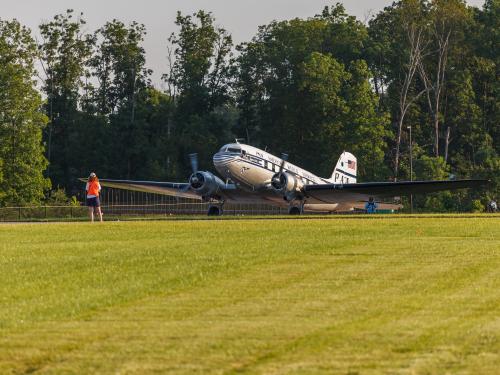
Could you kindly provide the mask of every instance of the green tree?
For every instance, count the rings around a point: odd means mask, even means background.
[[[350,77],[345,86],[345,94],[347,105],[349,109],[343,120],[345,126],[344,135],[345,149],[351,150],[357,156],[359,168],[358,172],[361,178],[369,181],[386,180],[391,174],[390,170],[385,164],[385,156],[388,150],[387,140],[391,138],[390,121],[388,113],[379,110],[379,99],[370,83],[372,76],[367,64],[364,60],[357,60],[352,62],[348,70]]]
[[[469,28],[468,39],[473,48],[475,61],[475,65],[473,83],[478,105],[482,111],[482,116],[481,121],[486,131],[491,135],[492,139],[496,140],[500,139],[500,129],[499,112],[500,82],[499,78],[500,62],[499,44],[500,36],[500,0],[486,0],[482,10],[475,9],[474,16],[475,22],[472,28]],[[500,142],[496,141],[493,146],[498,154],[500,154]]]
[[[456,211],[460,209],[459,200],[457,200],[458,195],[451,193],[449,190],[444,192],[434,193],[415,197],[414,203],[422,209],[426,211],[437,212]],[[431,157],[424,155],[415,161],[415,173],[418,180],[445,180],[449,178],[450,172],[450,168],[442,157]],[[463,196],[463,192],[461,192],[461,199]]]
[[[283,124],[283,128],[278,128],[278,132],[286,136],[274,135],[282,140],[281,146],[294,155],[303,158],[302,162],[309,167],[316,163],[326,173],[330,172],[339,154],[344,146],[341,142],[344,138],[344,128],[342,120],[349,110],[346,100],[342,95],[345,82],[350,79],[350,74],[345,70],[343,65],[330,55],[324,55],[318,52],[314,52],[302,63],[297,94],[293,96],[297,98],[297,107],[290,106],[291,119]],[[316,150],[316,153],[305,153],[300,150]],[[322,160],[318,160],[318,154],[327,156]]]
[[[231,68],[232,39],[225,29],[215,26],[215,20],[211,14],[200,10],[196,14],[183,16],[179,11],[175,24],[180,28],[179,33],[173,33],[169,39],[170,70],[163,76],[169,88],[168,93],[174,102],[175,108],[171,118],[170,126],[178,145],[176,158],[182,161],[183,176],[189,172],[186,154],[197,151],[200,155],[201,168],[209,167],[208,161],[221,144],[231,140],[232,115],[231,84],[232,77]]]
[[[434,0],[424,1],[404,0],[393,3],[369,22],[369,40],[366,51],[370,69],[374,74],[374,87],[379,96],[383,107],[389,110],[394,129],[398,131],[397,123],[401,123],[401,96],[404,79],[409,71],[411,46],[404,25],[420,24],[425,42],[415,73],[407,91],[412,98],[405,114],[405,123],[412,125],[414,158],[417,165],[426,157],[440,155],[443,159],[432,159],[434,164],[443,166],[434,170],[450,171],[459,178],[480,177],[496,180],[496,169],[498,154],[498,67],[498,45],[499,0],[486,1],[483,9],[467,7],[463,1],[453,0]],[[435,195],[432,199],[437,201],[430,205],[421,200],[415,201],[428,209],[439,207],[436,202],[448,202],[439,209],[462,210],[470,205],[472,199],[492,197],[498,194],[498,183],[494,183],[486,193],[472,190]],[[400,140],[398,134],[392,145],[391,159],[399,158],[401,166],[398,177],[409,178],[408,144],[409,138],[401,125]],[[415,12],[406,12],[407,22],[400,22],[401,12],[404,7],[419,10]],[[447,178],[447,172],[441,175],[417,174],[416,178]],[[442,163],[448,164],[445,169]]]
[[[482,198],[483,204],[492,199],[498,200],[500,196],[500,141],[499,101],[500,93],[500,79],[499,81],[500,59],[498,44],[500,36],[500,0],[486,0],[482,9],[474,9],[474,22],[468,27],[466,36],[469,46],[468,50],[470,54],[467,59],[469,71],[468,91],[473,91],[476,108],[475,112],[478,117],[470,128],[464,123],[460,128],[461,133],[466,135],[466,140],[462,142],[462,136],[456,137],[457,142],[450,145],[454,164],[458,164],[461,169],[468,172],[472,175],[478,176],[492,180],[491,186],[483,197],[472,194],[476,198]]]
[[[85,66],[91,54],[92,36],[84,33],[82,29],[85,23],[80,14],[75,20],[73,10],[69,10],[64,14],[56,15],[53,20],[40,25],[40,32],[42,40],[39,46],[40,54],[45,76],[43,90],[47,98],[45,109],[49,119],[48,129],[45,136],[47,143],[47,157],[49,161],[49,169],[47,173],[55,185],[72,186],[76,183],[75,177],[75,167],[78,158],[73,151],[76,142],[82,142],[81,138],[73,136],[83,124],[79,110],[81,95],[85,85],[84,78],[89,76]]]
[[[0,158],[0,186],[3,186],[3,161],[1,155]],[[2,203],[6,194],[5,193],[1,188],[0,190],[0,203]]]
[[[427,99],[427,108],[431,116],[434,134],[433,135],[434,140],[433,151],[435,157],[440,156],[440,139],[445,137],[446,148],[448,148],[450,128],[447,128],[447,135],[441,138],[441,133],[440,128],[442,124],[443,113],[442,109],[448,83],[447,77],[447,72],[453,59],[459,59],[462,55],[464,48],[464,26],[471,14],[467,9],[465,1],[461,0],[433,0],[429,2],[429,11],[427,17],[429,24],[433,53],[427,55],[426,59],[420,62],[419,67],[420,76],[424,85]]]
[[[93,104],[96,115],[104,123],[101,131],[107,141],[107,146],[100,151],[100,157],[108,163],[114,166],[112,171],[113,175],[128,178],[146,177],[144,166],[149,156],[148,152],[150,146],[147,142],[147,127],[146,112],[142,107],[147,106],[150,70],[145,67],[146,62],[144,49],[142,45],[146,32],[144,25],[133,22],[127,26],[120,21],[114,20],[107,23],[95,33],[95,48],[93,56],[90,62],[93,77],[97,79],[98,85],[93,91]]]
[[[361,178],[371,179],[375,177],[377,168],[383,163],[386,145],[388,118],[380,109],[378,100],[370,83],[371,76],[365,61],[361,58],[367,35],[366,28],[352,16],[348,16],[342,6],[338,5],[324,9],[322,14],[306,20],[298,19],[272,23],[262,27],[252,41],[239,46],[237,94],[240,118],[237,130],[242,137],[249,133],[254,144],[268,147],[275,152],[290,151],[292,159],[299,160],[303,166],[328,177],[340,153],[346,149],[356,152],[364,164],[360,169]],[[383,174],[388,171],[384,168],[378,170]]]
[[[46,117],[41,111],[42,100],[34,84],[35,70],[35,61],[37,57],[37,47],[28,29],[22,26],[16,21],[0,21],[0,176],[5,176],[0,181],[0,204],[18,205],[37,204],[44,195],[44,191],[50,188],[50,181],[43,177],[43,172],[47,166],[47,161],[43,155],[44,151],[42,144],[42,130],[46,123]]]
[[[97,112],[103,115],[107,115],[123,111],[128,111],[132,121],[135,114],[137,93],[148,86],[151,71],[145,67],[145,52],[142,43],[146,34],[145,25],[134,22],[127,26],[119,20],[113,20],[97,30],[94,36],[95,48],[90,64],[93,70],[92,74],[98,81],[98,86],[94,93]]]
[[[391,111],[395,137],[393,142],[394,146],[393,161],[394,178],[398,180],[400,172],[401,146],[404,135],[404,124],[408,121],[414,122],[412,118],[418,110],[415,102],[426,92],[425,88],[419,87],[416,81],[422,60],[428,52],[428,43],[427,8],[425,2],[418,0],[404,0],[394,3],[385,9],[369,22],[369,33],[370,37],[366,54],[370,67],[375,74],[374,79],[374,86],[382,101]]]

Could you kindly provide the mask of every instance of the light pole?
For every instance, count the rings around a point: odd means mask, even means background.
[[[409,130],[409,138],[410,158],[410,181],[413,181],[413,167],[412,148],[412,128],[411,126],[407,126],[407,127]],[[413,196],[414,195],[410,194],[410,213],[413,213]]]

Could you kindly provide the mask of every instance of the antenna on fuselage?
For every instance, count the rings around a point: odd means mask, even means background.
[[[245,139],[246,138],[235,138],[235,143],[240,144],[240,141],[243,141],[244,143]]]

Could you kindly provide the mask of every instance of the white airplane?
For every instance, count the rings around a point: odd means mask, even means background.
[[[286,153],[280,158],[255,147],[237,142],[225,145],[213,156],[214,167],[224,180],[210,172],[198,170],[197,154],[190,154],[192,173],[187,183],[99,179],[102,186],[188,198],[209,202],[208,215],[222,215],[224,202],[255,203],[265,203],[288,208],[289,214],[300,214],[305,211],[320,212],[346,211],[364,207],[365,203],[371,198],[377,200],[390,197],[455,189],[474,188],[487,184],[487,180],[406,181],[402,182],[379,182],[357,183],[357,158],[349,152],[343,152],[329,178],[322,178],[288,162]],[[402,207],[399,205],[387,205],[386,207]]]

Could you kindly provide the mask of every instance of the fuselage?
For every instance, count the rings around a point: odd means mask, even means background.
[[[216,169],[220,175],[227,179],[230,179],[240,187],[247,190],[254,191],[269,187],[272,176],[278,172],[283,161],[282,159],[267,152],[252,146],[234,143],[223,146],[213,157],[213,162]],[[285,161],[284,166],[284,171],[294,175],[301,179],[306,184],[319,184],[330,183],[327,179],[320,178],[312,173]]]

